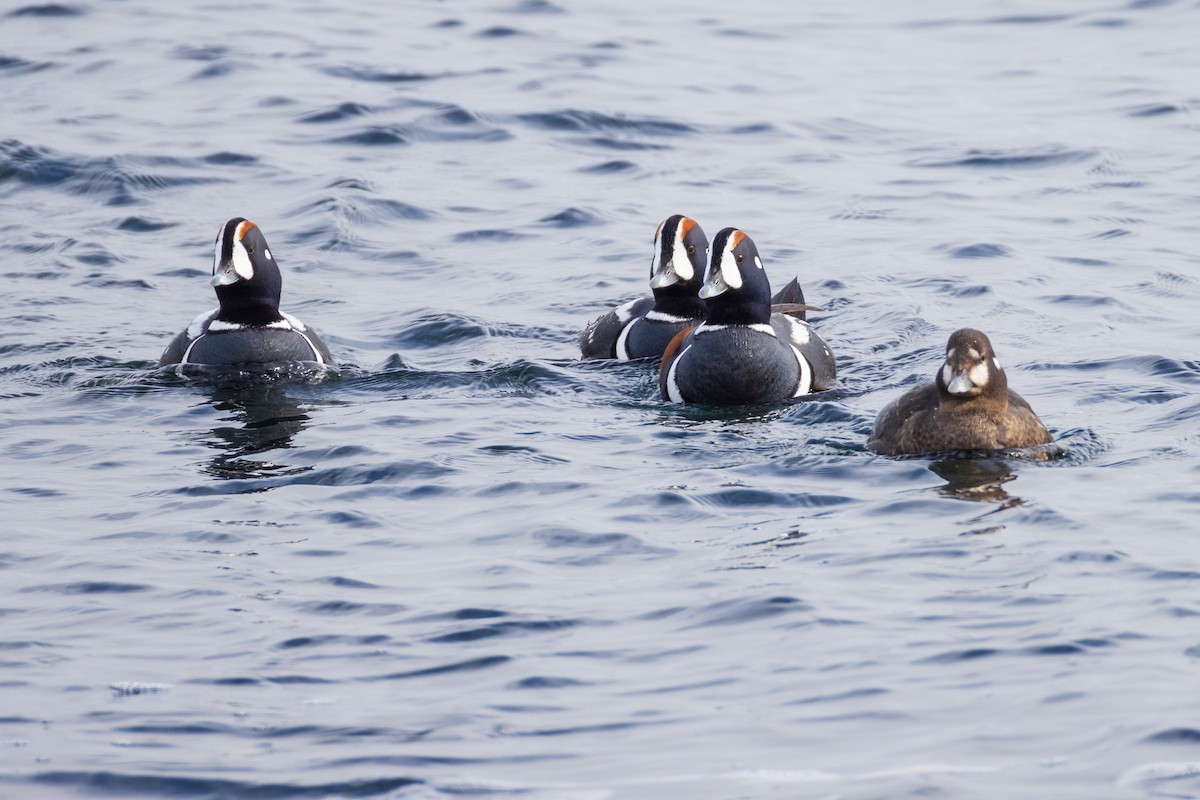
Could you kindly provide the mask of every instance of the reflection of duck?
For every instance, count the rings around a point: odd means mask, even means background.
[[[285,466],[251,458],[256,455],[290,448],[295,435],[308,426],[310,416],[279,390],[253,389],[213,391],[212,404],[215,410],[232,413],[224,419],[242,424],[217,427],[203,435],[203,444],[221,451],[204,467],[204,472],[219,479],[250,479],[295,474],[312,470],[311,466]]]
[[[1005,461],[998,459],[948,459],[933,462],[929,466],[930,470],[948,482],[938,491],[945,496],[975,502],[998,503],[1007,508],[1023,504],[1021,498],[1009,495],[1001,486],[1015,479],[1016,475]]]

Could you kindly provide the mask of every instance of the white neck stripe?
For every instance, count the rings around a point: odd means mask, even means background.
[[[777,338],[774,330],[771,325],[763,323],[759,323],[744,325],[722,324],[711,325],[707,323],[703,323],[694,329],[693,333],[696,335],[723,330],[730,328],[745,328],[769,335]]]
[[[644,315],[645,320],[670,323],[682,323],[692,321],[693,318],[673,315],[653,310]]]

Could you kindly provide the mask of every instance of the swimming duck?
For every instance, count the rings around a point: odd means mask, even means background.
[[[879,414],[868,442],[868,448],[885,455],[919,454],[961,450],[988,450],[1026,448],[1051,442],[1053,438],[1026,401],[1008,386],[1007,377],[996,357],[989,337],[977,330],[966,328],[955,331],[948,339],[945,360],[934,381],[912,389],[885,407]]]
[[[259,226],[237,216],[220,227],[216,237],[212,284],[220,306],[199,316],[167,346],[159,361],[159,366],[178,364],[198,364],[228,366],[288,361],[299,361],[336,366],[328,349],[315,332],[294,317],[279,310],[282,281],[280,271]]]
[[[831,388],[836,384],[836,362],[827,344],[807,322],[789,313],[773,312],[770,285],[754,242],[742,231],[732,227],[723,229],[713,241],[711,258],[699,296],[707,302],[705,322],[674,337],[660,364],[660,390],[664,401],[726,405],[784,400]]]
[[[617,359],[623,361],[650,357],[659,358],[672,338],[680,331],[697,324],[705,318],[705,303],[697,295],[702,284],[708,249],[708,241],[701,227],[691,218],[676,214],[661,222],[656,232],[649,282],[654,296],[637,298],[609,312],[590,323],[580,337],[581,359]]]

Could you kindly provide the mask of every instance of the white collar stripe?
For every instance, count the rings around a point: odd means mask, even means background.
[[[627,340],[632,327],[636,324],[638,320],[634,319],[623,327],[619,335],[615,345],[615,350],[616,356],[619,361],[629,361],[630,359]]]
[[[679,364],[682,359],[691,348],[689,344],[675,359],[669,368],[666,383],[668,398],[671,402],[680,403],[684,402],[681,391],[679,388],[676,376],[676,371]]]

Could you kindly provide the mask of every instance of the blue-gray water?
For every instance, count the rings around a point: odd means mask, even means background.
[[[7,798],[613,798],[1200,797],[1200,362],[1195,361],[1200,270],[1200,8],[1194,0],[746,3],[473,1],[181,3],[9,4],[0,14],[0,247],[4,301],[0,310],[0,796]],[[846,390],[811,402],[719,412],[664,406],[647,367],[576,362],[576,333],[591,317],[645,290],[655,225],[672,212],[750,233],[776,283],[800,275]],[[166,341],[215,302],[207,281],[216,226],[239,214],[260,224],[284,272],[285,308],[318,329],[347,367],[340,382],[272,387],[191,385],[153,370]],[[948,333],[967,324],[989,332],[1010,378],[1069,451],[1052,464],[881,459],[863,448],[875,412],[909,386],[933,377]]]

